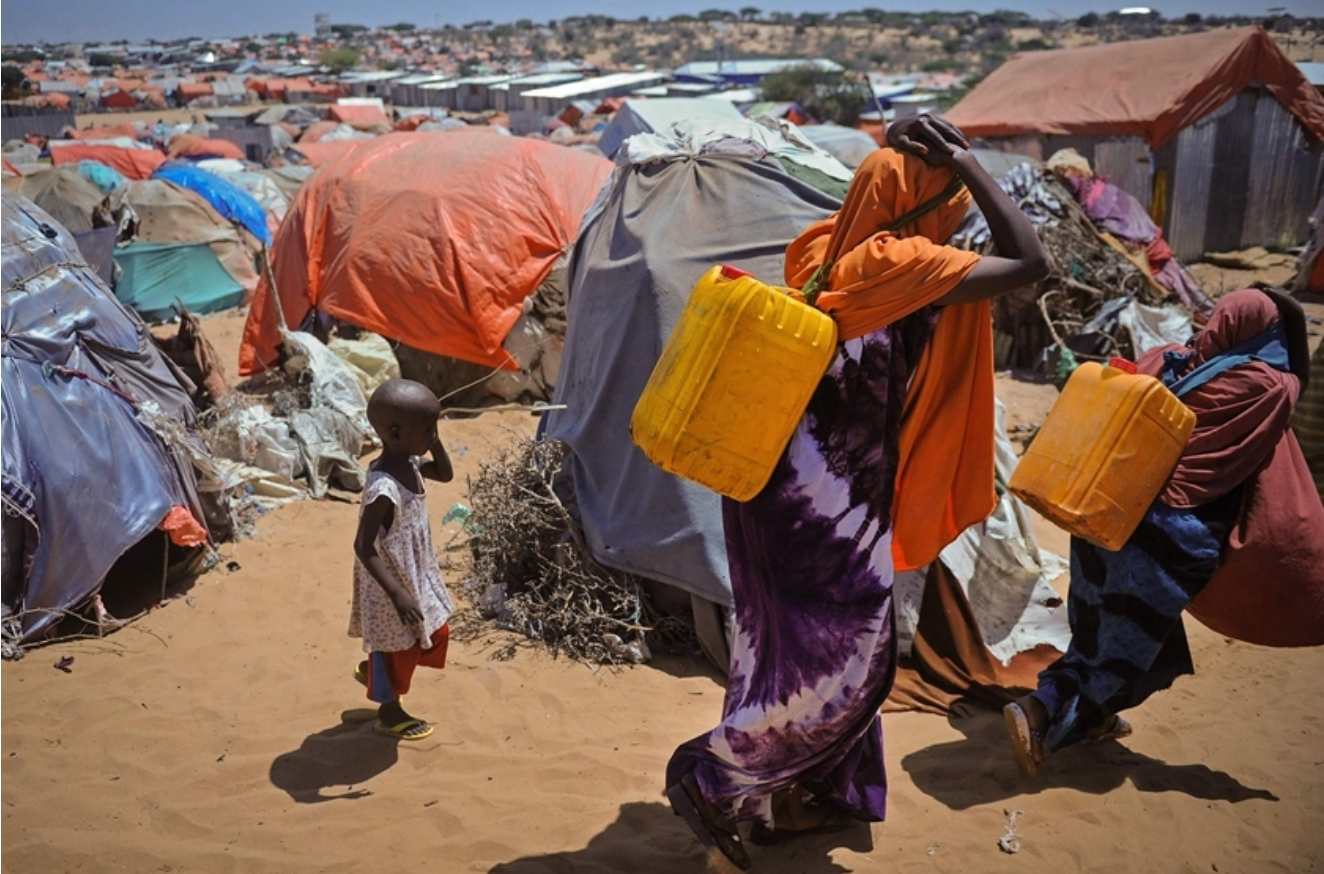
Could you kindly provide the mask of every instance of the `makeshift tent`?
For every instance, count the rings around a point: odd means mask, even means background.
[[[390,120],[379,106],[359,104],[333,104],[328,109],[328,119],[340,123],[344,123],[360,129],[371,129],[380,125],[390,126]]]
[[[244,165],[229,159],[199,162],[197,167],[216,175],[246,192],[256,201],[266,214],[268,232],[273,237],[289,207],[291,198],[268,174],[254,170],[247,170]]]
[[[20,655],[19,646],[51,628],[65,611],[77,610],[101,590],[110,609],[115,597],[136,598],[141,610],[162,597],[164,562],[206,547],[209,532],[218,539],[229,535],[232,525],[226,500],[195,473],[195,465],[206,469],[210,455],[196,435],[196,414],[189,398],[192,387],[158,352],[142,322],[120,304],[90,272],[80,266],[81,256],[71,238],[52,218],[23,197],[6,191],[3,197],[3,395],[3,598],[5,654]],[[121,591],[105,582],[121,558],[132,549],[145,549],[148,562],[116,581]]]
[[[322,120],[314,123],[305,128],[299,136],[297,142],[301,144],[307,144],[316,143],[320,141],[324,135],[338,128],[341,122],[333,120]]]
[[[715,493],[662,471],[647,460],[629,439],[630,416],[695,281],[716,263],[728,263],[775,283],[781,280],[785,248],[805,227],[835,211],[840,202],[788,174],[775,159],[755,160],[747,146],[724,154],[722,144],[736,145],[736,138],[723,134],[706,139],[692,130],[693,136],[643,134],[632,138],[599,211],[587,217],[572,257],[566,340],[555,399],[567,408],[546,414],[546,434],[567,444],[565,468],[574,493],[585,538],[595,558],[604,565],[675,586],[706,602],[730,606],[731,592],[721,525],[720,499]],[[742,119],[732,125],[759,137],[767,130]]]
[[[613,158],[625,140],[638,133],[665,132],[678,122],[709,122],[736,121],[744,118],[733,104],[725,101],[684,98],[665,98],[644,100],[625,100],[597,143],[599,148],[608,158]]]
[[[222,267],[209,243],[133,243],[115,250],[113,258],[122,271],[115,288],[116,296],[147,320],[166,321],[177,315],[182,306],[200,315],[236,307],[244,301],[245,289]]]
[[[162,179],[201,195],[222,217],[240,224],[264,244],[269,245],[272,240],[264,210],[252,196],[242,189],[218,175],[181,163],[170,163],[157,170],[153,178]]]
[[[166,161],[165,155],[154,149],[121,148],[117,146],[73,144],[57,146],[53,144],[51,150],[52,163],[57,166],[84,161],[94,161],[112,168],[128,179],[139,180],[150,178],[153,172]]]
[[[288,166],[274,167],[259,172],[271,180],[291,202],[297,197],[299,191],[314,171],[314,167],[297,165],[286,165]]]
[[[344,156],[356,150],[365,144],[373,141],[366,139],[347,139],[324,143],[319,142],[310,144],[298,143],[292,146],[292,150],[303,156],[309,166],[318,167],[331,163]]]
[[[227,140],[208,138],[189,133],[172,136],[166,149],[170,157],[187,157],[191,158],[216,157],[243,160],[245,156],[243,149],[236,144]]]
[[[143,135],[142,131],[130,124],[121,124],[116,126],[96,127],[83,129],[67,128],[64,136],[69,139],[80,140],[98,140],[117,137],[127,137],[135,140]]]
[[[525,300],[540,285],[577,235],[582,215],[612,171],[609,162],[543,142],[465,130],[442,135],[399,133],[353,145],[355,151],[320,169],[301,190],[278,233],[272,251],[274,277],[286,323],[297,327],[313,309],[424,351],[491,367],[512,367],[502,345]],[[269,287],[264,283],[250,312],[241,353],[240,372],[251,375],[277,360],[278,322]]]
[[[114,275],[113,253],[119,234],[119,227],[123,218],[121,193],[117,192],[108,195],[86,178],[81,169],[88,161],[75,166],[46,167],[22,178],[21,193],[52,217],[70,232],[85,260],[108,285],[113,285]]]
[[[1232,99],[1255,81],[1267,89],[1318,141],[1324,140],[1324,100],[1261,27],[1214,29],[1195,34],[1016,54],[983,80],[946,115],[969,136],[990,137],[1042,134],[1094,136],[1140,136],[1155,150]]]
[[[23,195],[51,216],[72,234],[82,234],[98,228],[115,226],[114,207],[104,192],[79,172],[79,165],[63,165],[24,177],[21,189]]]
[[[125,177],[110,167],[95,161],[80,161],[77,166],[80,174],[94,184],[105,194],[109,194],[127,185],[128,181]]]
[[[161,179],[153,179],[131,183],[124,198],[138,217],[137,243],[180,244],[204,243],[209,245],[224,268],[250,295],[257,286],[258,278],[255,262],[261,245],[245,229],[225,219],[200,195]],[[190,298],[187,289],[180,289],[179,295],[190,309],[201,311]]]
[[[1178,258],[1191,262],[1207,251],[1226,251],[1251,247],[1291,248],[1308,236],[1308,218],[1318,200],[1324,178],[1324,100],[1261,28],[1212,29],[1203,33],[1015,55],[985,79],[946,115],[969,136],[983,138],[990,146],[1044,160],[1061,148],[1076,148],[1100,174],[1139,200],[1149,211]]]
[[[862,162],[879,147],[871,137],[862,131],[837,125],[825,124],[821,125],[801,125],[798,130],[808,140],[824,150],[852,169],[859,167]]]
[[[139,101],[131,92],[120,89],[113,89],[102,93],[100,100],[101,106],[112,109],[132,109],[137,107]]]
[[[180,82],[177,89],[178,98],[183,103],[202,98],[213,96],[213,88],[210,83],[202,82]]]

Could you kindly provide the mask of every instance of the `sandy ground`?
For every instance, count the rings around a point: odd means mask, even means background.
[[[355,506],[326,500],[291,504],[261,519],[257,538],[225,547],[222,568],[201,578],[190,593],[107,639],[46,647],[3,667],[3,870],[7,872],[521,872],[679,872],[704,870],[697,844],[661,798],[663,768],[672,748],[716,723],[724,687],[702,660],[672,657],[618,673],[525,653],[508,662],[493,662],[480,645],[455,645],[446,671],[419,673],[409,707],[439,723],[437,734],[420,744],[397,744],[371,733],[372,710],[350,675],[359,647],[345,635]],[[846,872],[1304,872],[1324,870],[1324,743],[1321,739],[1324,650],[1267,650],[1229,641],[1187,621],[1198,672],[1133,712],[1137,733],[1125,742],[1072,750],[1049,761],[1035,782],[1021,777],[1011,759],[999,714],[975,709],[950,718],[890,713],[884,720],[891,787],[887,823],[753,851],[757,871],[807,874]],[[458,479],[428,490],[433,523],[464,496],[465,478],[511,433],[532,433],[533,418],[523,414],[492,414],[442,425]],[[1053,388],[1002,381],[998,388],[1015,414],[1032,421],[1051,405]],[[232,367],[243,319],[226,313],[205,319],[208,334]],[[1011,811],[1019,811],[1020,853],[998,850]],[[1043,538],[1058,551],[1066,547],[1060,532],[1044,527]],[[67,675],[51,666],[64,655],[75,659]]]

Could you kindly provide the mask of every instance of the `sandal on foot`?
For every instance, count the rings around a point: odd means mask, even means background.
[[[1013,702],[1006,705],[1003,710],[1014,757],[1022,771],[1028,776],[1033,777],[1037,774],[1037,767],[1044,759],[1045,755],[1043,749],[1044,733],[1032,727],[1029,715],[1019,702]]]
[[[355,668],[353,674],[354,680],[366,688],[369,683],[367,669],[368,665],[368,661],[361,661]]]
[[[667,789],[666,794],[675,814],[681,816],[700,842],[709,852],[710,860],[715,853],[742,871],[750,870],[752,864],[733,819],[728,817],[719,818],[710,811],[711,806],[703,796],[692,774],[686,774],[680,781]]]
[[[435,727],[423,720],[411,718],[392,726],[388,726],[380,721],[376,722],[373,727],[374,732],[392,737],[398,740],[413,741],[421,740],[433,734]]]
[[[1129,722],[1119,715],[1114,714],[1098,726],[1087,733],[1086,741],[1090,743],[1098,743],[1108,740],[1120,739],[1130,736],[1133,732],[1133,728]]]

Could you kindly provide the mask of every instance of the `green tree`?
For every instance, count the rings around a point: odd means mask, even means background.
[[[762,10],[756,7],[748,6],[740,8],[739,13],[741,20],[746,21],[756,21],[762,16]]]
[[[760,86],[765,100],[777,102],[796,102],[816,119],[853,127],[870,99],[869,91],[864,84],[839,72],[822,71],[810,64],[790,68],[765,77]]]
[[[724,21],[735,19],[735,15],[727,10],[715,9],[702,10],[698,15],[698,19],[705,22]]]
[[[87,60],[89,65],[93,67],[113,67],[121,62],[122,59],[118,56],[107,53],[92,53]]]
[[[414,24],[406,22],[402,22],[392,25],[388,25],[385,29],[403,33],[413,32],[417,29]]]
[[[9,99],[20,96],[27,92],[29,83],[25,75],[19,67],[11,64],[4,64],[0,69],[0,85],[3,91],[4,98]]]
[[[37,60],[45,60],[46,55],[39,51],[27,49],[29,50],[4,50],[0,55],[0,60],[6,61],[10,61],[21,64],[31,62]]]
[[[331,24],[331,32],[341,39],[348,39],[359,33],[366,32],[368,28],[364,25],[352,24]]]
[[[361,52],[351,47],[346,46],[340,48],[324,50],[319,55],[319,63],[337,73],[343,72],[356,66],[361,58]]]

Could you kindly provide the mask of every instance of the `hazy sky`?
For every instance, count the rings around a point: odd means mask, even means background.
[[[191,0],[8,0],[0,11],[0,41],[7,45],[39,41],[58,42],[198,36],[207,38],[291,31],[311,33],[314,13],[330,13],[333,22],[382,25],[405,21],[421,26],[463,24],[480,18],[505,23],[528,17],[539,22],[579,14],[606,14],[621,19],[697,12],[704,9],[755,6],[766,12],[834,12],[871,6],[901,11],[1018,9],[1043,19],[1058,13],[1071,18],[1089,11],[1104,12],[1127,5],[1142,5],[1144,0],[1124,0],[1115,5],[1087,0],[895,0],[861,0],[855,5],[839,0],[783,0],[722,3],[717,0],[681,0],[664,4],[640,0],[488,0],[480,3],[430,2],[411,0]],[[1319,0],[1280,0],[1276,3],[1251,0],[1160,0],[1150,5],[1171,18],[1191,11],[1222,15],[1263,15],[1271,6],[1280,5],[1299,17],[1320,13]]]

